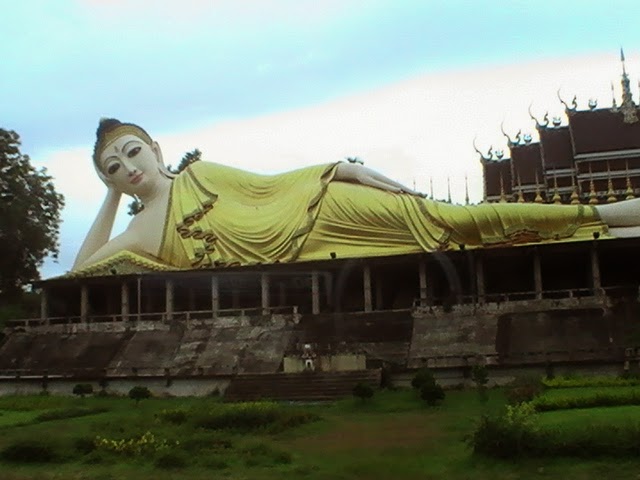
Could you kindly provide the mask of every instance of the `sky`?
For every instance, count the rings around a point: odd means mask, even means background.
[[[101,117],[113,117],[140,124],[161,144],[166,162],[176,165],[185,152],[199,148],[205,159],[267,174],[358,156],[366,165],[419,190],[446,199],[448,182],[454,202],[464,202],[466,177],[471,201],[482,200],[481,168],[473,140],[482,151],[507,148],[500,124],[513,137],[518,130],[535,134],[535,124],[528,114],[558,116],[567,122],[558,95],[568,102],[576,95],[580,110],[594,97],[601,108],[611,105],[612,94],[620,101],[620,50],[623,46],[635,101],[639,101],[640,55],[640,2],[624,1],[346,0],[0,0],[2,15],[0,77],[0,128],[15,130],[22,138],[22,149],[37,167],[46,167],[67,204],[62,216],[59,261],[47,260],[41,271],[45,279],[68,271],[106,192],[90,164],[96,126]],[[129,220],[124,199],[113,232],[123,231]]]

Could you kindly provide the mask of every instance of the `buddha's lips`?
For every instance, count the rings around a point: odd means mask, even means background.
[[[134,176],[130,182],[130,183],[135,185],[139,183],[141,181],[143,174],[144,173],[137,174],[139,175]]]

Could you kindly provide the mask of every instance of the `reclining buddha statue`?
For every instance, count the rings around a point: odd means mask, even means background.
[[[447,250],[461,247],[475,248],[528,243],[591,239],[596,231],[602,237],[640,235],[640,199],[605,205],[550,205],[507,203],[464,206],[431,200],[362,165],[342,162],[313,166],[277,175],[260,175],[215,163],[195,162],[177,175],[167,170],[159,146],[142,127],[112,119],[103,119],[98,127],[93,156],[96,171],[108,188],[106,198],[77,256],[73,270],[79,272],[123,255],[141,258],[161,269],[187,269],[283,262],[298,262],[336,258],[370,257]],[[139,198],[144,206],[121,235],[110,238],[117,207],[123,193]]]

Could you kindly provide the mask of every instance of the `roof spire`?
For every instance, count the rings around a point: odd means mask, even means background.
[[[576,183],[574,175],[572,174],[571,178],[572,188],[572,192],[570,198],[570,203],[575,205],[576,204],[580,204],[580,200]]]
[[[560,204],[562,203],[562,199],[559,193],[557,178],[556,172],[554,171],[553,177],[554,181],[554,194],[552,198],[553,203],[556,204]]]
[[[636,109],[636,105],[634,104],[630,87],[630,83],[628,75],[626,71],[624,53],[622,47],[620,50],[620,58],[622,65],[622,75],[621,79],[622,93],[622,102],[620,106],[620,110],[623,114],[624,119],[624,123],[635,123],[639,121]]]
[[[465,172],[465,204],[468,205],[469,205],[470,201],[469,196],[468,179],[468,176]]]
[[[523,193],[520,176],[519,171],[517,174],[518,193],[517,202],[520,203],[525,203],[524,195]]]
[[[447,202],[451,204],[452,203],[451,192],[450,178],[451,177],[447,176]]]

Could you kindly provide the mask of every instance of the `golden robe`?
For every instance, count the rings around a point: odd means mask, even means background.
[[[332,180],[337,164],[315,166],[277,175],[260,175],[213,163],[196,162],[174,179],[159,257],[161,261],[179,268],[204,268],[215,266],[284,262],[405,254],[465,247],[471,248],[564,240],[591,239],[594,232],[607,234],[607,226],[602,223],[595,208],[582,205],[484,204],[473,206],[452,205],[407,194],[397,194],[362,185]]]

